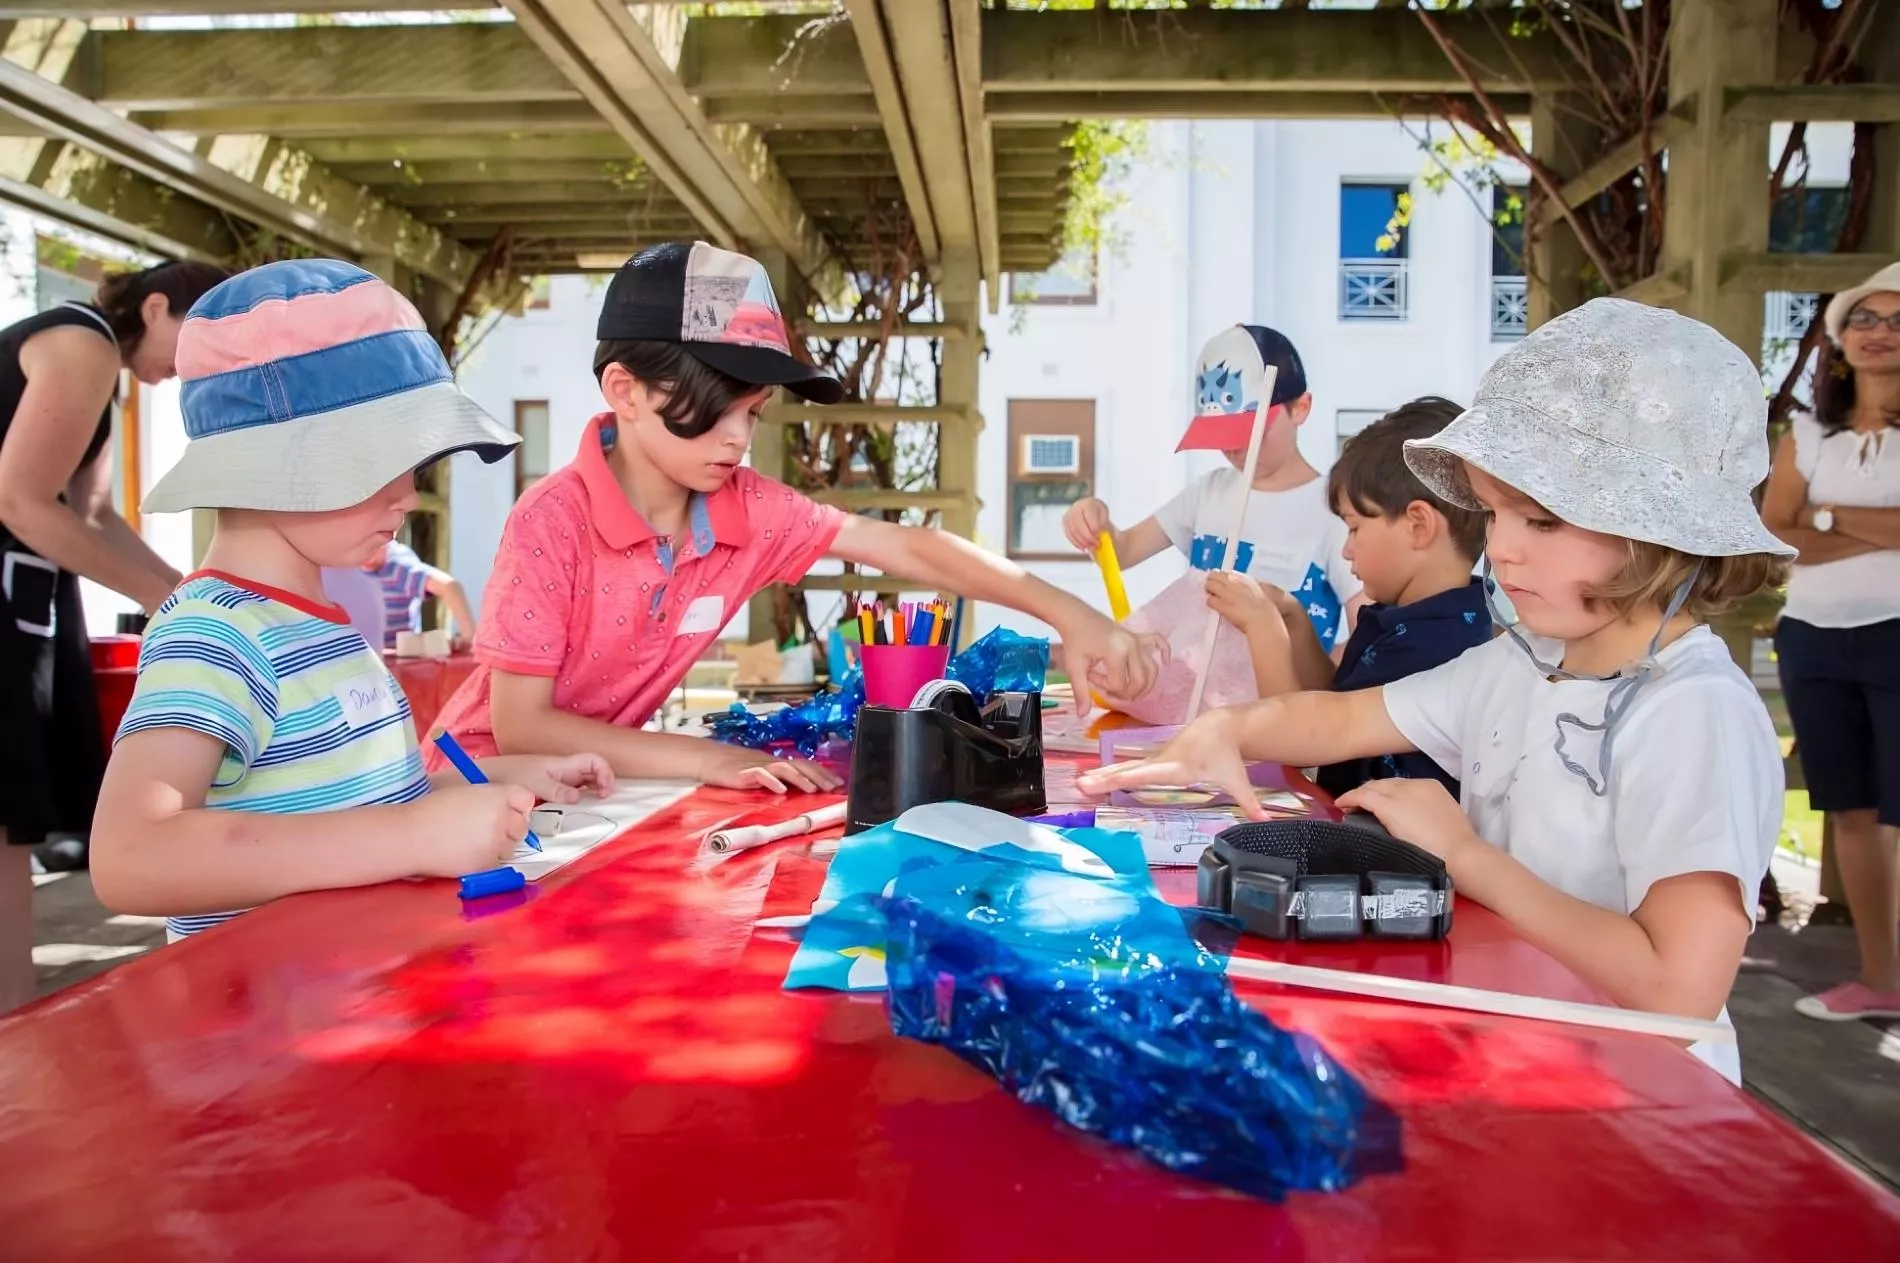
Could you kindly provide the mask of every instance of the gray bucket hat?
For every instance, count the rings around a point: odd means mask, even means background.
[[[1767,553],[1790,558],[1797,552],[1764,528],[1750,493],[1768,474],[1767,399],[1752,359],[1708,325],[1673,312],[1619,299],[1600,297],[1538,328],[1498,359],[1483,376],[1471,408],[1434,436],[1405,443],[1407,464],[1427,486],[1450,502],[1478,509],[1463,468],[1466,462],[1535,500],[1563,520],[1586,530],[1659,544],[1693,556],[1712,557]]]

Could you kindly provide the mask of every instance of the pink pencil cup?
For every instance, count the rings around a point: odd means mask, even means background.
[[[868,704],[897,709],[909,708],[918,691],[926,684],[943,677],[948,663],[951,646],[945,645],[863,645],[860,654]]]

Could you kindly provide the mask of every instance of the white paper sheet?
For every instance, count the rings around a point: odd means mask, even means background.
[[[558,808],[563,813],[559,832],[538,835],[544,849],[538,853],[522,846],[508,863],[522,872],[528,881],[537,881],[583,855],[601,843],[675,803],[698,786],[694,781],[623,781],[607,799],[583,798],[579,803]],[[537,818],[555,807],[537,808]]]

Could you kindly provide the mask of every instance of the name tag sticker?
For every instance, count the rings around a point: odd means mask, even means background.
[[[400,708],[393,679],[389,676],[365,673],[338,686],[333,694],[341,707],[346,724],[354,730],[398,715]]]
[[[724,598],[716,594],[696,599],[688,607],[676,627],[675,635],[680,636],[716,632],[725,624]]]

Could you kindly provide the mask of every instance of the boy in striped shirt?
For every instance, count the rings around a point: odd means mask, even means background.
[[[215,508],[219,521],[203,569],[185,579],[154,615],[142,642],[138,683],[115,744],[93,825],[93,880],[101,901],[119,911],[165,916],[174,941],[281,895],[417,876],[451,877],[492,866],[514,854],[537,797],[572,803],[584,786],[607,793],[612,773],[597,755],[497,758],[483,761],[491,785],[430,784],[405,698],[380,658],[322,593],[322,567],[362,567],[387,546],[416,502],[414,470],[459,450],[497,461],[519,442],[461,394],[411,303],[360,267],[329,260],[294,260],[255,269],[218,285],[192,307],[177,346],[188,450],[144,501],[149,511]]]

